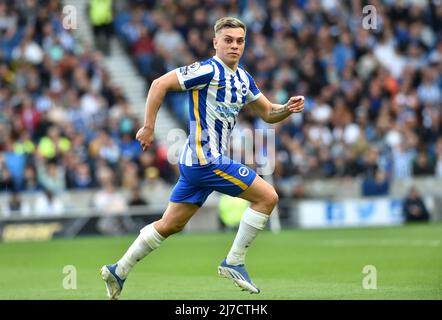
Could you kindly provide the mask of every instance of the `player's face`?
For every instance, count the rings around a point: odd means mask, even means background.
[[[245,31],[241,28],[225,28],[220,30],[214,39],[214,47],[216,51],[216,55],[227,65],[230,67],[236,67],[244,51],[245,43]]]

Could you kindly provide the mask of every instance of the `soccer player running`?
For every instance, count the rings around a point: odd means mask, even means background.
[[[134,265],[151,252],[159,247],[164,240],[171,235],[181,231],[187,223],[214,190],[232,196],[243,198],[251,203],[242,216],[238,231],[230,251],[218,267],[218,274],[231,280],[244,291],[257,294],[261,290],[253,283],[245,268],[245,257],[247,250],[259,231],[264,229],[271,213],[278,201],[278,196],[273,187],[265,181],[251,169],[223,155],[226,149],[230,135],[236,123],[238,112],[246,105],[254,110],[267,123],[278,123],[293,113],[302,112],[304,108],[304,97],[300,96],[291,97],[285,105],[273,104],[260,92],[251,76],[239,63],[245,47],[246,25],[234,17],[223,17],[216,22],[213,44],[217,54],[210,59],[171,71],[152,82],[147,98],[144,126],[139,130],[136,137],[145,151],[153,142],[156,117],[167,91],[189,91],[189,136],[180,154],[179,163],[180,177],[172,192],[168,206],[161,219],[141,229],[140,234],[117,263],[103,266],[100,271],[110,299],[118,299],[122,290],[124,282]]]

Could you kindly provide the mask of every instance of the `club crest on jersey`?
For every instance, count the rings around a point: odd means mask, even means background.
[[[247,91],[247,85],[243,82],[241,82],[241,93],[244,95],[246,95]]]
[[[249,174],[249,169],[245,167],[240,167],[238,171],[240,176],[245,177]]]

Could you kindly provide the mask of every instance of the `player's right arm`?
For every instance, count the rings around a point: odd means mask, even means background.
[[[145,118],[143,126],[138,132],[136,137],[139,141],[144,151],[153,143],[155,123],[157,114],[167,92],[170,91],[183,91],[196,89],[200,89],[209,84],[214,74],[214,68],[209,62],[195,62],[192,65],[178,68],[169,72],[152,82],[146,101],[145,112]]]
[[[152,83],[146,100],[145,111],[145,117],[143,127],[137,132],[136,139],[140,141],[143,151],[150,147],[154,139],[154,131],[157,114],[167,92],[170,91],[181,91],[183,90],[179,82],[177,74],[175,70],[173,70],[156,79]]]

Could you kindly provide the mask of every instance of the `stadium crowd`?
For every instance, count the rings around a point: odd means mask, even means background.
[[[302,179],[363,177],[362,191],[366,195],[386,194],[391,180],[423,175],[442,176],[442,4],[440,0],[369,1],[376,11],[364,29],[364,1],[308,0],[285,1],[279,0],[229,0],[137,1],[117,2],[113,23],[115,35],[122,41],[148,83],[168,71],[212,56],[213,23],[220,17],[230,15],[242,19],[248,26],[247,42],[242,64],[252,75],[261,91],[271,100],[283,104],[291,95],[304,95],[306,111],[301,115],[295,115],[276,125],[269,126],[246,108],[240,114],[239,128],[276,128],[276,155],[275,184],[282,196],[292,197],[303,196]],[[131,107],[119,88],[114,86],[102,64],[103,53],[81,46],[70,31],[63,28],[60,2],[30,0],[0,1],[0,192],[44,189],[56,193],[69,189],[94,188],[113,178],[119,187],[134,188],[147,177],[158,176],[170,183],[176,182],[176,172],[167,161],[164,146],[156,145],[144,154],[134,138],[141,121],[132,114]],[[185,125],[187,110],[185,93],[172,93],[166,97],[167,105]]]
[[[103,187],[110,178],[118,185],[129,189],[136,188],[144,177],[162,176],[166,180],[174,177],[173,170],[168,170],[168,164],[160,148],[156,147],[144,154],[134,136],[140,125],[120,88],[114,86],[102,63],[102,54],[98,51],[82,46],[74,37],[72,31],[64,29],[61,2],[56,0],[42,1],[33,0],[15,1],[2,1],[0,6],[0,192],[21,192],[44,191],[51,197],[67,190]]]
[[[197,60],[204,60],[213,55],[212,43],[214,22],[222,16],[231,15],[242,19],[248,26],[246,49],[241,63],[253,75],[258,86],[270,100],[284,104],[290,96],[300,94],[306,96],[306,112],[302,115],[296,115],[275,126],[277,139],[276,182],[284,196],[303,196],[302,179],[339,177],[350,178],[363,177],[362,194],[377,195],[387,194],[391,180],[424,175],[442,175],[442,3],[436,0],[370,1],[301,0],[293,1],[272,0],[214,1],[185,0],[180,2],[170,1],[133,1],[129,10],[118,12],[114,23],[116,32],[125,43],[140,71],[149,82],[165,72]],[[187,119],[184,93],[168,96],[168,103],[180,119]],[[239,127],[270,128],[246,108],[240,115]],[[372,4],[365,13],[363,7]]]

